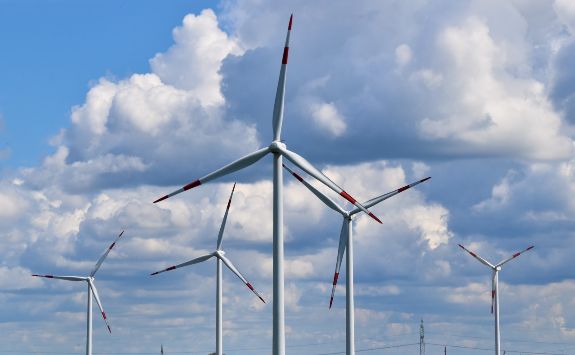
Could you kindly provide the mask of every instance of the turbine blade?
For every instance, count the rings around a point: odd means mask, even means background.
[[[524,253],[534,248],[534,246],[531,246],[521,251],[514,254],[510,257],[497,264],[496,267],[499,267],[510,261]]]
[[[332,209],[341,214],[345,216],[346,212],[330,198],[310,184],[305,180],[298,174],[293,171],[284,164],[282,164],[284,168],[290,172],[292,176],[293,176],[305,186],[325,204]]]
[[[281,152],[287,159],[310,175],[312,176],[337,193],[353,204],[378,222],[382,224],[381,220],[368,210],[360,203],[350,195],[344,190],[332,181],[312,165],[305,159],[296,153],[288,150],[289,149],[282,149]]]
[[[32,276],[37,277],[48,278],[53,279],[57,279],[71,281],[85,281],[89,278],[85,277],[69,276],[42,275],[36,274],[35,274],[32,274]]]
[[[235,189],[236,183],[234,183],[231,194],[229,198],[225,213],[222,221],[218,236],[217,245],[217,250],[220,250],[222,242],[223,234],[228,215],[233,195]]]
[[[243,283],[264,303],[266,303],[264,299],[247,280],[239,271],[228,258],[221,254],[217,255],[222,261]]]
[[[214,256],[213,254],[209,254],[191,260],[174,266],[171,266],[163,270],[151,273],[151,275],[156,275],[164,272],[173,270],[179,268],[195,264],[200,263],[209,259]]]
[[[99,269],[103,262],[114,247],[119,239],[121,238],[124,232],[123,230],[116,238],[113,243],[109,246],[99,259],[95,265],[93,269],[90,274],[90,277],[93,277]]]
[[[223,176],[244,168],[253,164],[259,160],[269,152],[269,148],[265,147],[260,149],[237,160],[195,181],[191,182],[179,189],[154,201],[156,203],[164,200],[185,191]]]
[[[412,187],[431,179],[431,176],[426,178],[422,179],[413,183],[406,185],[400,188],[382,195],[363,203],[363,205],[367,208],[373,207],[381,202],[394,196]],[[362,211],[363,210],[356,208],[350,212],[350,216]]]
[[[281,134],[283,119],[284,107],[285,85],[285,81],[287,65],[288,61],[289,43],[292,25],[293,18],[293,14],[292,14],[289,21],[288,30],[286,36],[285,44],[283,52],[282,61],[276,94],[275,99],[273,113],[273,140],[277,141],[281,139]]]
[[[461,248],[467,252],[476,259],[485,265],[493,269],[496,267],[487,261],[473,252],[467,249],[463,246],[460,244],[458,244],[460,248]]]
[[[342,266],[343,255],[346,249],[349,237],[348,232],[349,232],[348,223],[350,223],[349,219],[344,219],[341,230],[340,235],[336,265],[334,275],[330,301],[329,308],[331,309],[333,302],[337,283],[340,272],[341,264]]]
[[[111,333],[111,328],[107,320],[107,316],[106,315],[99,297],[98,292],[96,288],[93,280],[89,279],[88,282],[93,295],[100,310],[103,318],[110,333]]]

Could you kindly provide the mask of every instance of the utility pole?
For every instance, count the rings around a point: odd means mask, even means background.
[[[425,350],[424,333],[424,329],[423,320],[421,320],[420,327],[420,355],[425,355]]]

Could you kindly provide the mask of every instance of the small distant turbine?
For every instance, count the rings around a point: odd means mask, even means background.
[[[217,259],[217,279],[216,302],[216,355],[223,355],[222,326],[222,268],[221,266],[222,262],[254,293],[259,297],[261,301],[265,303],[264,299],[262,297],[246,279],[225,255],[225,253],[222,249],[222,241],[229,210],[236,184],[234,184],[220,228],[217,241],[217,246],[215,251],[211,253],[194,259],[184,263],[169,267],[163,270],[150,274],[152,275],[156,275],[160,273],[173,270],[182,267],[200,263],[214,257]]]
[[[346,346],[346,354],[351,355],[355,354],[354,330],[354,321],[353,260],[353,235],[352,220],[358,212],[362,212],[361,208],[355,208],[349,211],[345,210],[336,203],[330,198],[305,180],[298,174],[293,171],[285,165],[283,165],[293,176],[305,186],[325,204],[329,207],[342,215],[343,221],[340,235],[339,244],[329,308],[331,309],[342,262],[344,252],[346,252]],[[367,208],[372,207],[389,198],[430,179],[430,177],[428,177],[372,199],[362,204]]]
[[[501,266],[512,260],[517,257],[523,253],[528,251],[534,248],[534,246],[531,246],[521,251],[514,254],[510,257],[504,260],[499,263],[494,265],[490,263],[475,253],[467,249],[460,244],[457,245],[464,250],[480,262],[488,267],[492,270],[492,289],[491,296],[492,300],[491,307],[491,313],[495,315],[495,354],[500,355],[500,336],[499,313],[499,302],[498,279],[498,274],[501,270]]]
[[[95,285],[95,275],[110,252],[122,236],[124,232],[123,230],[111,245],[110,245],[99,259],[88,277],[72,276],[66,276],[44,275],[33,274],[32,276],[53,279],[57,279],[69,281],[86,281],[88,286],[87,321],[86,355],[92,355],[92,296],[93,296],[100,309],[102,317],[105,322],[110,333],[111,333],[111,329],[109,325]]]

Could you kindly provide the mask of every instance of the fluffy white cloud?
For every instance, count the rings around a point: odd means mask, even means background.
[[[311,108],[311,115],[318,126],[327,131],[331,135],[335,137],[341,136],[345,131],[347,126],[344,118],[338,111],[336,107],[333,103],[321,103],[319,104],[314,104]]]
[[[98,187],[139,184],[143,182],[162,183],[184,183],[191,176],[206,172],[213,157],[219,161],[234,159],[260,146],[255,127],[230,117],[224,117],[225,100],[221,92],[221,77],[220,68],[225,58],[242,53],[235,41],[219,28],[217,19],[212,10],[206,10],[198,15],[185,16],[182,26],[174,30],[174,44],[166,53],[158,53],[151,61],[152,73],[134,74],[128,78],[119,80],[101,78],[88,92],[85,103],[72,109],[72,126],[61,133],[54,143],[58,145],[56,152],[45,159],[43,166],[29,169],[26,181],[38,189],[50,184],[58,184],[68,190],[77,192],[86,191]]]
[[[557,16],[563,24],[567,27],[571,34],[575,36],[575,6],[573,2],[568,0],[554,0],[553,6],[556,12]]]
[[[509,334],[517,337],[521,331],[552,338],[573,336],[571,286],[572,257],[573,183],[572,141],[563,119],[548,97],[549,78],[545,68],[553,62],[549,46],[533,44],[565,40],[566,33],[557,34],[555,16],[539,24],[528,3],[469,2],[456,6],[451,2],[356,3],[299,1],[289,3],[227,2],[221,15],[208,11],[185,17],[182,25],[174,30],[174,46],[150,60],[151,72],[120,79],[102,78],[88,92],[84,103],[72,109],[72,124],[53,141],[57,148],[39,167],[24,169],[0,183],[0,215],[3,243],[0,271],[0,313],[28,320],[45,330],[39,340],[36,329],[23,322],[1,325],[0,339],[20,339],[22,344],[77,344],[83,336],[83,292],[65,283],[44,283],[27,275],[29,271],[86,273],[120,229],[127,233],[101,269],[97,286],[126,351],[143,351],[164,339],[176,348],[189,349],[189,333],[195,346],[212,348],[215,263],[210,262],[150,278],[148,273],[213,251],[232,183],[217,181],[156,205],[150,202],[177,186],[156,187],[186,182],[259,147],[258,133],[267,135],[287,14],[296,8],[286,99],[286,140],[362,202],[432,173],[434,179],[372,208],[384,222],[382,226],[360,213],[354,221],[358,343],[380,346],[397,337],[416,338],[418,319],[423,316],[434,329],[477,334],[477,324],[490,324],[488,278],[477,263],[457,249],[455,240],[486,256],[505,257],[529,241],[537,245],[527,260],[506,269],[501,296],[509,315]],[[334,310],[326,312],[342,219],[289,176],[285,174],[286,296],[291,341],[334,343],[344,335],[343,273]],[[239,179],[223,242],[229,257],[268,301],[272,298],[271,279],[271,181],[256,166]],[[232,348],[270,344],[271,306],[262,304],[234,275],[224,273],[226,343]],[[519,158],[525,161],[446,161],[452,155]],[[101,342],[102,351],[112,350],[118,344]],[[555,163],[537,163],[532,160],[565,158]],[[414,156],[441,160],[413,161]],[[555,8],[571,6],[557,0]],[[338,203],[345,201],[328,191]],[[24,288],[27,299],[19,299]]]
[[[157,74],[164,83],[188,92],[199,100],[205,106],[224,104],[225,100],[222,95],[220,86],[222,78],[219,72],[223,60],[229,55],[241,55],[242,51],[237,43],[219,28],[217,18],[213,11],[208,9],[197,15],[189,14],[185,16],[182,27],[174,28],[173,35],[175,43],[166,53],[159,53],[150,61],[153,72]]]
[[[538,159],[566,158],[573,153],[573,141],[561,133],[561,118],[554,110],[546,95],[543,83],[528,77],[518,77],[511,72],[521,63],[516,62],[503,43],[499,43],[493,38],[487,25],[477,18],[471,17],[462,25],[449,27],[439,34],[437,42],[440,49],[444,54],[447,65],[443,72],[444,82],[453,94],[451,98],[456,104],[452,106],[448,117],[426,118],[420,123],[421,132],[426,136],[436,139],[452,139],[466,144],[465,150],[475,149],[479,151],[495,153],[500,152],[510,152],[514,155]],[[527,126],[528,130],[522,129]]]

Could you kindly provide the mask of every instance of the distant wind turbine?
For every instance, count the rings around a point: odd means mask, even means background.
[[[473,257],[483,264],[490,268],[492,271],[492,289],[491,296],[492,300],[491,307],[491,313],[495,315],[495,354],[500,355],[500,336],[499,313],[499,302],[498,279],[498,275],[501,270],[501,266],[512,260],[517,257],[523,253],[528,251],[534,248],[534,246],[531,246],[521,251],[514,254],[510,257],[504,260],[499,263],[494,265],[490,263],[475,253],[467,249],[462,245],[458,244],[460,248],[461,248],[467,252]]]
[[[272,122],[273,140],[269,146],[262,148],[219,169],[187,184],[181,188],[158,199],[154,203],[160,202],[173,196],[216,179],[247,167],[260,160],[270,152],[273,156],[273,349],[273,355],[285,355],[284,284],[284,271],[283,206],[283,187],[282,158],[284,157],[366,213],[380,223],[381,221],[348,193],[332,181],[305,159],[296,153],[287,149],[286,145],[281,141],[281,136],[284,108],[285,79],[288,60],[289,44],[293,18],[293,14],[290,18],[282,57],[282,61],[274,105]]]
[[[53,279],[57,279],[69,281],[83,281],[87,282],[88,301],[87,306],[87,326],[86,349],[86,355],[92,355],[92,296],[93,296],[100,309],[102,317],[105,322],[110,333],[111,333],[111,329],[108,323],[106,314],[105,313],[95,285],[95,275],[110,252],[122,236],[124,232],[123,230],[110,246],[105,251],[99,259],[90,273],[90,275],[86,277],[74,276],[66,276],[44,275],[33,274],[32,276]]]
[[[156,275],[160,273],[173,270],[182,267],[200,263],[214,257],[217,259],[217,267],[216,318],[216,355],[223,355],[222,326],[222,262],[253,292],[259,297],[261,301],[265,303],[264,299],[262,297],[246,279],[225,255],[225,253],[222,249],[222,240],[226,222],[236,184],[233,187],[220,228],[217,241],[217,246],[215,251],[209,254],[196,258],[184,263],[169,267],[163,270],[150,274],[152,275]]]
[[[329,207],[342,215],[343,221],[340,235],[339,244],[329,308],[332,307],[333,300],[342,262],[344,252],[346,252],[346,350],[346,354],[351,355],[355,354],[354,328],[354,292],[353,288],[354,284],[353,279],[353,234],[352,221],[355,215],[362,211],[357,207],[349,211],[345,210],[336,203],[329,197],[309,183],[298,174],[293,171],[285,165],[283,165],[293,176],[305,186],[325,204]],[[367,208],[369,208],[410,188],[431,179],[428,177],[372,199],[362,204]]]

